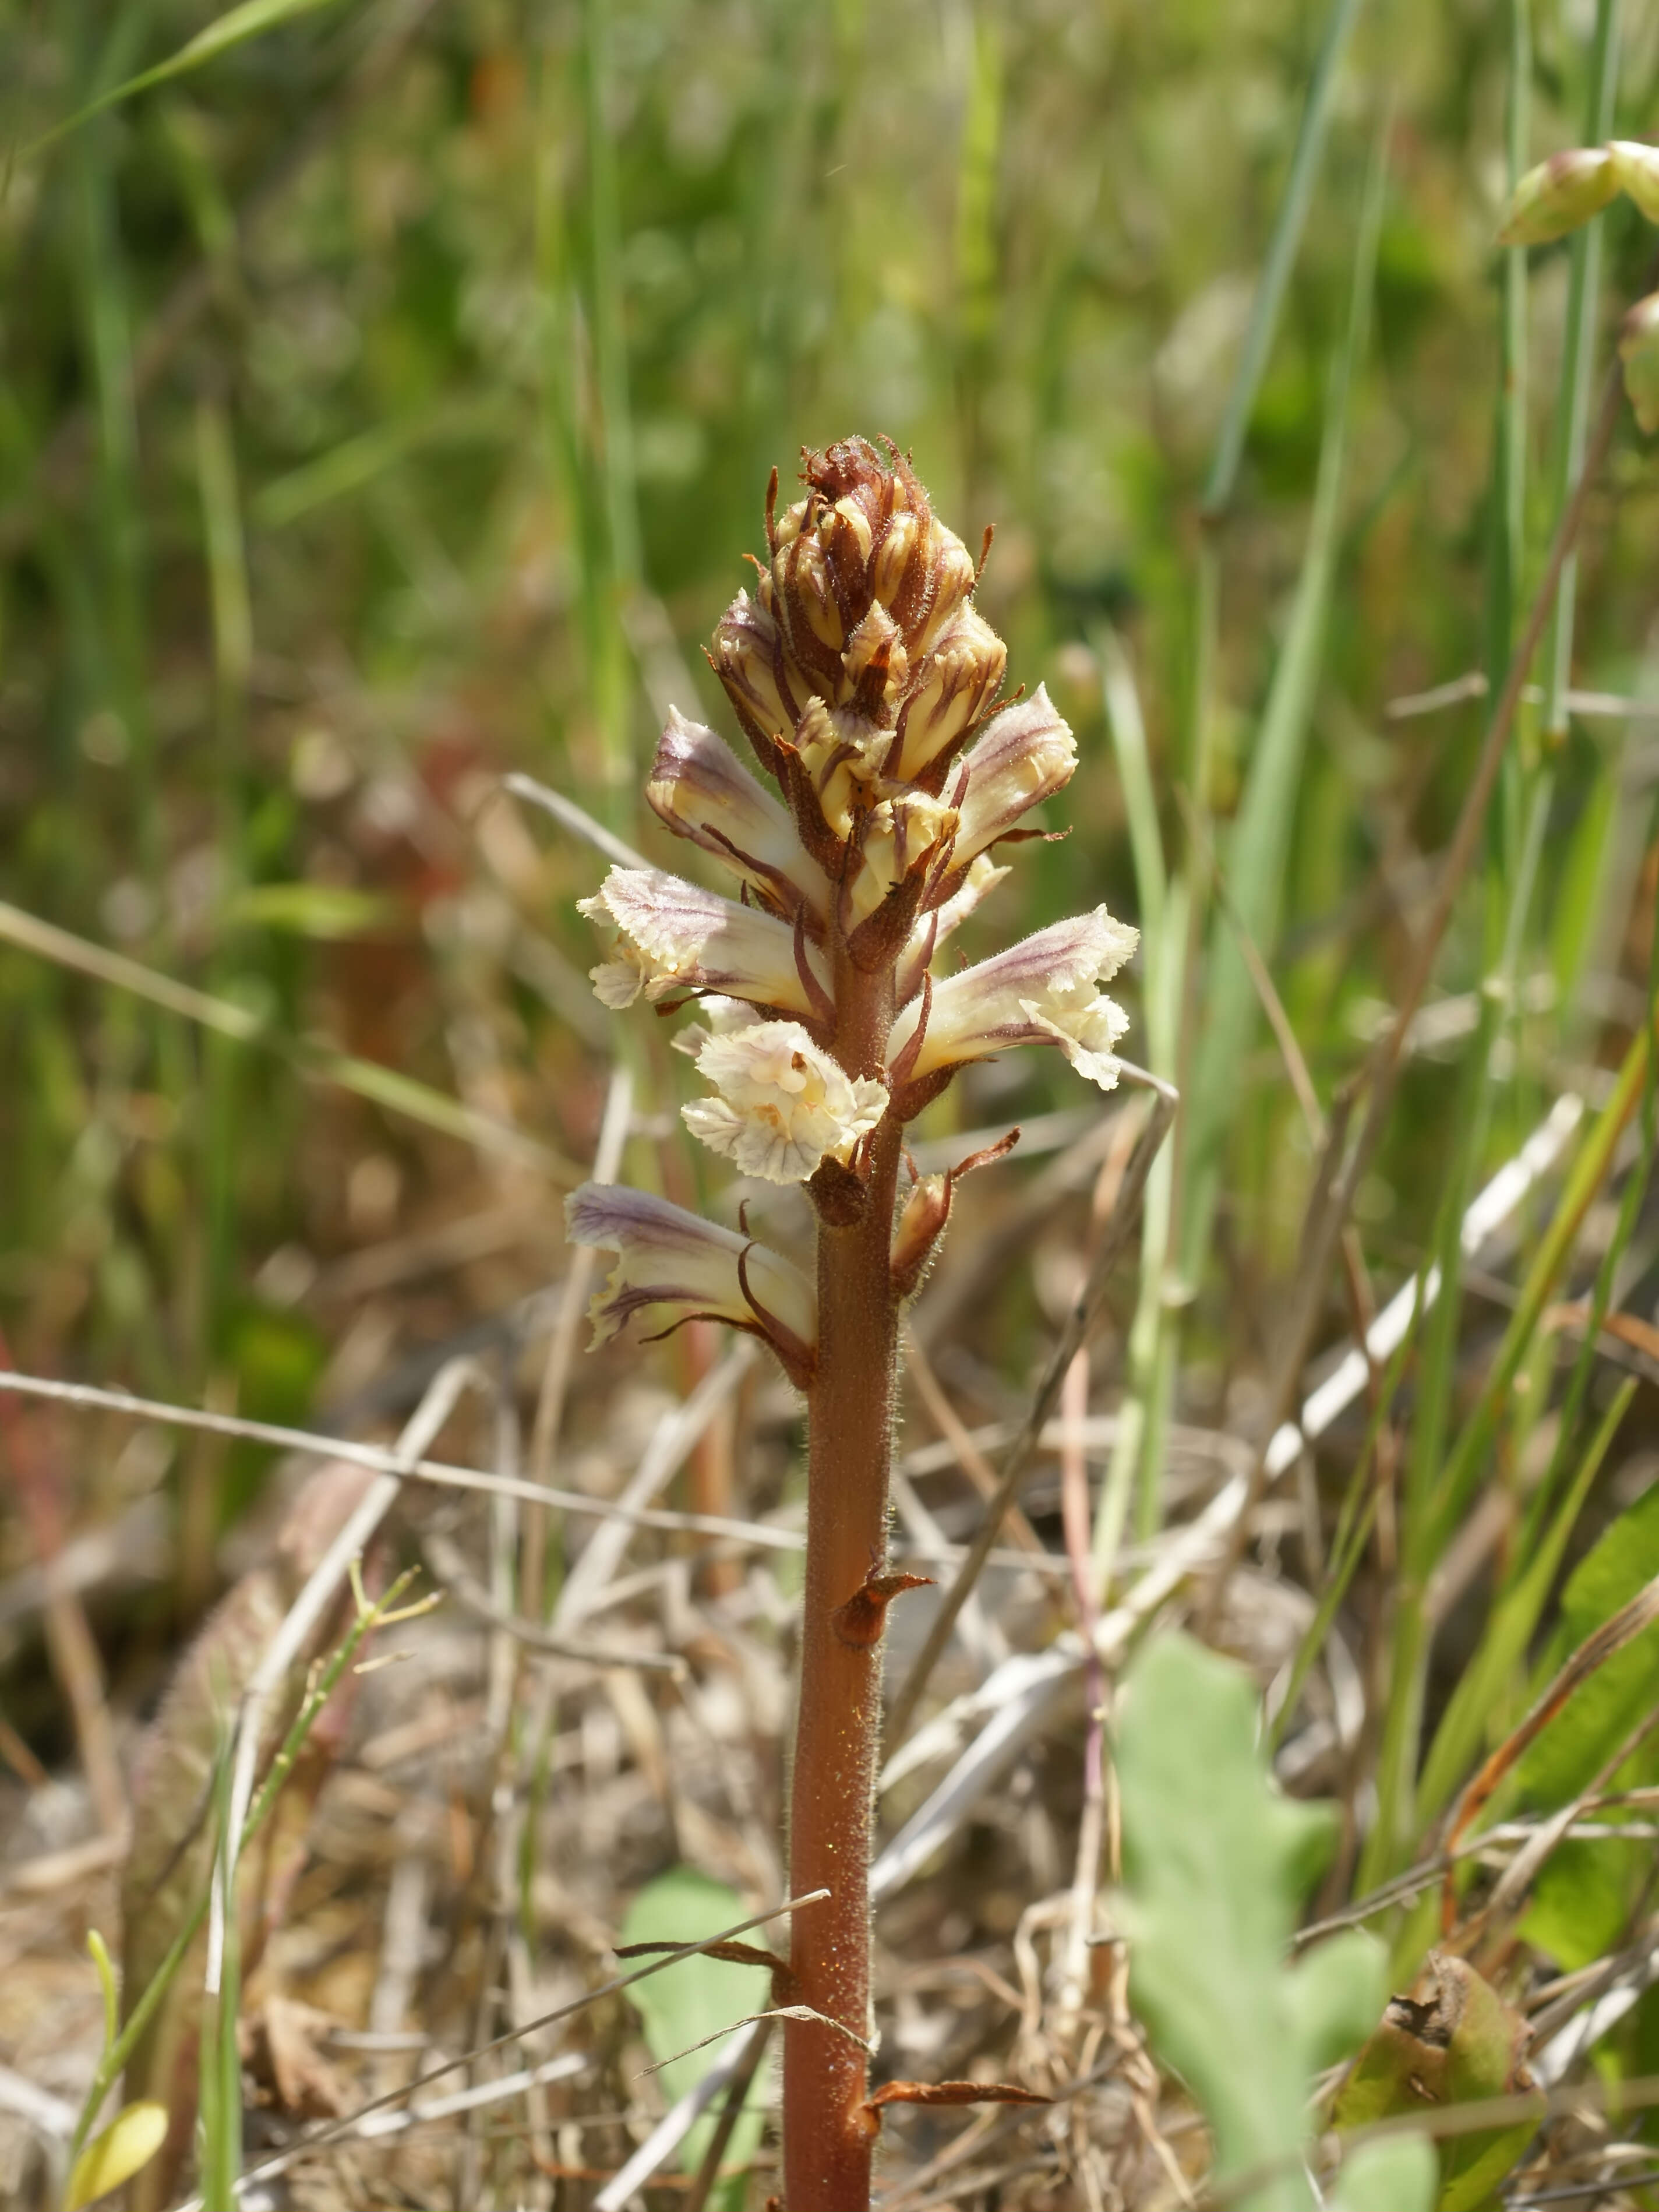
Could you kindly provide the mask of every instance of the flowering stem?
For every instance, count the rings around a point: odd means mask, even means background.
[[[890,1115],[877,1127],[861,1216],[847,1228],[821,1224],[818,1234],[819,1352],[811,1398],[808,1522],[799,1711],[792,1783],[790,1853],[792,1894],[828,1887],[830,1899],[795,1917],[791,1959],[798,2001],[866,2038],[869,2032],[869,1860],[880,1706],[882,1607],[878,1602],[844,1611],[880,1571],[884,1554],[896,1354],[897,1299],[891,1283],[890,1248],[902,1130]],[[862,2212],[868,2203],[873,2130],[862,2107],[868,2091],[866,2057],[851,2039],[809,2021],[786,2023],[784,2063],[784,2200],[789,2212]],[[891,976],[861,977],[848,962],[837,994],[837,1055],[852,1073],[870,1056],[878,1066],[891,1013]]]
[[[940,947],[1006,872],[989,857],[1074,771],[1076,740],[1042,688],[999,705],[1007,649],[971,603],[981,565],[937,519],[905,456],[855,438],[805,458],[805,496],[779,516],[775,472],[765,511],[769,561],[717,626],[711,659],[771,792],[706,727],[671,712],[646,789],[655,814],[738,877],[740,902],[623,855],[583,912],[613,934],[593,986],[607,1006],[699,998],[705,1017],[678,1037],[712,1091],[681,1109],[687,1127],[747,1176],[809,1188],[818,1212],[817,1285],[762,1240],[719,1225],[646,1194],[590,1182],[567,1201],[571,1241],[620,1255],[590,1312],[601,1344],[645,1310],[729,1324],[764,1339],[810,1404],[809,1503],[800,1697],[792,1782],[791,1886],[824,1899],[794,1926],[783,2071],[787,2212],[866,2212],[880,2104],[940,2100],[922,2084],[887,2082],[870,2099],[869,1868],[886,1604],[925,1577],[884,1572],[899,1306],[922,1280],[963,1176],[1009,1151],[1018,1133],[912,1184],[896,1206],[904,1127],[966,1065],[1024,1042],[1058,1046],[1087,1080],[1114,1089],[1125,1016],[1098,988],[1133,952],[1137,935],[1100,908],[1042,930],[972,967],[933,972]],[[988,1550],[1018,1470],[1006,1476],[982,1541]],[[934,2085],[952,2103],[973,2084]]]

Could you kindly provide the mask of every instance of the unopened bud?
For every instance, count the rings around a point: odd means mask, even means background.
[[[1511,247],[1547,243],[1582,226],[1605,208],[1618,193],[1620,184],[1611,150],[1604,147],[1563,150],[1527,173],[1514,188],[1499,234],[1499,243]]]
[[[974,589],[976,580],[976,567],[964,543],[934,519],[928,534],[928,574],[930,600],[924,622],[915,641],[925,651],[940,634]]]
[[[1659,225],[1659,148],[1642,142],[1612,141],[1607,148],[1619,187],[1627,194],[1647,221]]]
[[[1619,350],[1623,365],[1626,389],[1640,428],[1650,434],[1659,429],[1659,292],[1640,300],[1626,314],[1622,324]]]
[[[903,781],[914,780],[938,758],[954,750],[989,707],[1001,684],[1006,664],[1006,648],[1001,639],[971,606],[963,607],[916,672],[916,684],[901,714],[901,742],[888,763],[888,773]]]
[[[908,669],[908,653],[896,625],[885,609],[878,603],[872,605],[850,635],[842,657],[848,703],[866,720],[891,726],[893,706],[905,684]]]
[[[951,841],[959,820],[954,810],[924,793],[911,791],[877,804],[865,823],[860,863],[849,888],[848,904],[850,925],[854,927],[878,908],[891,891],[931,860],[936,849]]]
[[[890,732],[872,730],[856,717],[836,716],[816,696],[808,701],[795,735],[799,758],[816,796],[823,821],[833,836],[842,840],[851,835],[858,811],[870,802],[870,788],[882,770],[891,740]]]
[[[768,768],[772,766],[770,740],[792,730],[794,720],[780,686],[780,672],[785,669],[781,635],[772,614],[741,590],[715,628],[711,657],[714,667],[742,724]]]
[[[871,520],[862,505],[855,499],[844,497],[836,501],[820,525],[820,533],[836,550],[844,562],[854,558],[861,568],[868,564],[873,547],[874,535]]]
[[[890,608],[905,586],[908,574],[922,533],[915,514],[906,511],[895,514],[890,521],[871,571],[871,584],[874,598],[884,607]]]
[[[815,532],[802,532],[786,548],[781,549],[774,562],[773,580],[781,616],[791,646],[810,666],[821,657],[811,653],[810,639],[838,653],[846,638],[842,617],[830,581],[830,565],[823,545]]]
[[[921,1177],[912,1189],[901,1215],[891,1249],[891,1276],[895,1290],[900,1297],[908,1297],[915,1291],[950,1213],[953,1194],[952,1178],[945,1174],[934,1174]]]

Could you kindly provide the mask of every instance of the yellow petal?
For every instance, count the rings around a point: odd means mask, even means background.
[[[65,2212],[76,2212],[121,2185],[148,2164],[160,2148],[167,2133],[167,2112],[162,2103],[142,2100],[126,2106],[111,2124],[83,2149],[71,2171],[64,2199]]]

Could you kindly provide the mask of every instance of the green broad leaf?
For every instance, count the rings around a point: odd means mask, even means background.
[[[1527,1942],[1554,1960],[1564,1972],[1576,1972],[1617,1948],[1628,1913],[1632,1885],[1641,1880],[1652,1863],[1649,1845],[1613,1838],[1603,1842],[1576,1838],[1560,1843],[1539,1872],[1520,1930]]]
[[[1655,1623],[1584,1680],[1524,1756],[1518,1769],[1520,1790],[1528,1802],[1553,1808],[1565,1805],[1583,1790],[1659,1699],[1659,1625]],[[1559,1629],[1539,1671],[1539,1685],[1547,1682],[1572,1653],[1659,1573],[1659,1485],[1655,1485],[1608,1529],[1574,1571],[1564,1591]]]
[[[1410,1993],[1392,1997],[1338,2097],[1334,2118],[1340,2130],[1441,2106],[1462,2105],[1527,2093],[1534,2085],[1521,2057],[1528,2036],[1524,2021],[1476,1971],[1458,1957],[1431,1952]],[[1440,2145],[1437,2212],[1480,2212],[1490,2203],[1536,2130],[1530,2118],[1516,2125],[1449,2137]]]
[[[165,2139],[168,2123],[165,2106],[153,2100],[140,2100],[127,2105],[102,2132],[86,2146],[74,2163],[64,2199],[64,2212],[77,2212],[123,2185],[151,2160]]]
[[[631,1987],[627,1996],[639,2014],[665,2098],[671,2105],[696,2085],[721,2055],[719,2048],[692,2048],[771,2003],[765,1970],[702,1955],[677,1963]],[[655,1879],[636,1896],[623,1923],[622,1940],[628,1944],[696,1942],[744,1918],[746,1906],[734,1891],[683,1865]],[[745,2107],[730,2134],[726,2162],[728,2169],[745,2168],[755,2155],[764,2124],[764,2111]],[[688,2133],[678,2155],[683,2170],[696,2173],[706,2150],[719,2114],[704,2115]],[[710,2205],[736,2212],[747,2184],[739,2172],[712,2193]]]
[[[305,882],[259,884],[241,893],[231,903],[228,918],[234,923],[269,928],[319,941],[338,941],[387,930],[407,921],[406,913],[398,901],[347,886]]]
[[[1122,1808],[1125,1889],[1118,1911],[1129,1945],[1131,1998],[1160,2060],[1184,2077],[1204,2110],[1214,2137],[1214,2184],[1224,2188],[1258,2172],[1273,2176],[1232,2200],[1257,2212],[1299,2212],[1313,2202],[1302,2163],[1310,2132],[1308,2104],[1314,2074],[1357,2045],[1377,2015],[1386,1984],[1381,1948],[1358,1930],[1319,1947],[1295,1966],[1285,1957],[1301,1905],[1331,1846],[1334,1826],[1328,1808],[1287,1802],[1272,1782],[1259,1741],[1257,1695],[1242,1671],[1178,1634],[1151,1643],[1130,1674],[1116,1754]]]
[[[1437,2179],[1436,2153],[1431,2142],[1421,2135],[1404,2135],[1361,2145],[1344,2163],[1330,2202],[1331,2212],[1430,2212],[1436,2202]]]

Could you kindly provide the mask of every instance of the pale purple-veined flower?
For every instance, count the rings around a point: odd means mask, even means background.
[[[1014,830],[1023,814],[1065,787],[1074,771],[1078,752],[1072,731],[1041,684],[1030,697],[1016,702],[996,714],[947,776],[944,796],[959,817],[951,860],[953,868],[963,866]]]
[[[575,1190],[566,1201],[567,1233],[574,1243],[616,1251],[618,1263],[588,1308],[595,1347],[612,1340],[634,1316],[659,1309],[667,1330],[692,1317],[714,1318],[771,1341],[792,1378],[803,1386],[810,1379],[817,1339],[816,1295],[805,1275],[769,1248],[651,1194],[623,1186],[586,1184]]]
[[[849,1077],[797,1022],[764,1022],[704,1035],[694,1050],[698,1070],[714,1087],[714,1095],[683,1107],[683,1117],[692,1132],[747,1175],[785,1184],[807,1180],[827,1156],[845,1164],[860,1139],[874,1127],[888,1105],[886,1087],[878,1079]]]
[[[766,906],[787,919],[804,902],[817,924],[826,914],[830,889],[820,867],[803,852],[796,827],[784,806],[745,769],[714,731],[671,709],[645,792],[649,805],[671,830],[710,852],[747,884]]]
[[[909,1002],[894,1023],[888,1050],[888,1067],[903,1085],[1023,1042],[1055,1042],[1078,1072],[1105,1090],[1115,1086],[1120,1071],[1114,1049],[1127,1027],[1127,1015],[1095,986],[1111,978],[1133,953],[1139,933],[1113,919],[1103,906],[1040,931],[1001,954],[933,984],[930,992]]]
[[[658,1001],[679,991],[712,990],[785,1012],[814,1018],[829,1002],[817,957],[787,924],[755,908],[744,907],[660,870],[614,867],[596,896],[579,902],[578,911],[595,921],[613,923],[620,935],[615,956],[591,972],[597,997],[612,1009],[629,1006],[642,991],[648,1000]]]

